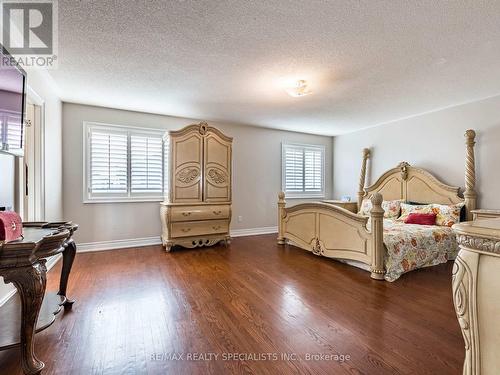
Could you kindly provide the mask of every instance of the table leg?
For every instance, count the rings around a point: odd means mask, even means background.
[[[13,283],[17,289],[20,296],[22,309],[21,332],[20,330],[22,364],[22,368],[25,374],[39,374],[45,365],[42,361],[38,360],[34,352],[34,338],[38,317],[45,293],[46,285],[46,271],[45,260],[41,260],[29,266],[3,271],[5,281]]]
[[[75,301],[70,299],[66,297],[67,287],[69,277],[75,256],[76,252],[76,244],[72,238],[67,244],[63,252],[63,262],[60,281],[60,285],[58,294],[67,298],[64,304],[65,309],[70,309]]]

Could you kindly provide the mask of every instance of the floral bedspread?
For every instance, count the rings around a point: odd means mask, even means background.
[[[459,250],[459,247],[452,229],[448,227],[410,224],[406,224],[388,219],[384,219],[384,243],[387,249],[385,260],[385,266],[386,270],[385,279],[391,282],[396,280],[403,274],[412,270],[444,263],[451,259],[455,258]]]

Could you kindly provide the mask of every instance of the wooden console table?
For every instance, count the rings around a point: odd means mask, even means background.
[[[455,261],[453,272],[453,280],[452,284],[455,309],[465,342],[465,356],[463,374],[472,375],[500,374],[500,359],[498,347],[500,340],[500,270],[500,219],[485,219],[457,224],[453,226],[460,247],[460,251]]]
[[[0,244],[0,274],[6,283],[12,282],[18,291],[20,298],[13,298],[0,308],[0,350],[6,350],[17,346],[21,347],[22,368],[25,374],[39,374],[44,367],[44,363],[37,358],[34,352],[34,334],[50,326],[55,320],[55,315],[61,311],[62,307],[71,308],[74,301],[70,300],[66,297],[66,290],[69,276],[76,251],[76,245],[72,238],[73,233],[77,230],[78,226],[70,222],[49,223],[43,222],[24,223],[24,238],[16,241]],[[46,258],[60,253],[64,255],[59,290],[57,294],[45,294],[46,284]]]

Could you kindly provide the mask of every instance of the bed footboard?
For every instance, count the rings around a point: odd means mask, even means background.
[[[342,208],[322,203],[308,203],[300,204],[286,208],[285,194],[281,192],[278,197],[278,244],[285,244],[288,240],[299,247],[312,252],[317,255],[333,258],[359,261],[371,267],[371,277],[377,279],[383,279],[384,273],[383,263],[385,248],[383,244],[383,210],[381,206],[382,198],[381,194],[374,194],[372,198],[373,208],[371,212],[372,222],[371,232],[366,228],[368,217],[352,213]]]

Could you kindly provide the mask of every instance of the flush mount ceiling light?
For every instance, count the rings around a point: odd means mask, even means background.
[[[295,82],[290,86],[285,89],[285,90],[290,96],[295,97],[299,97],[308,95],[312,93],[312,92],[308,86],[308,83],[304,80],[299,80]]]

